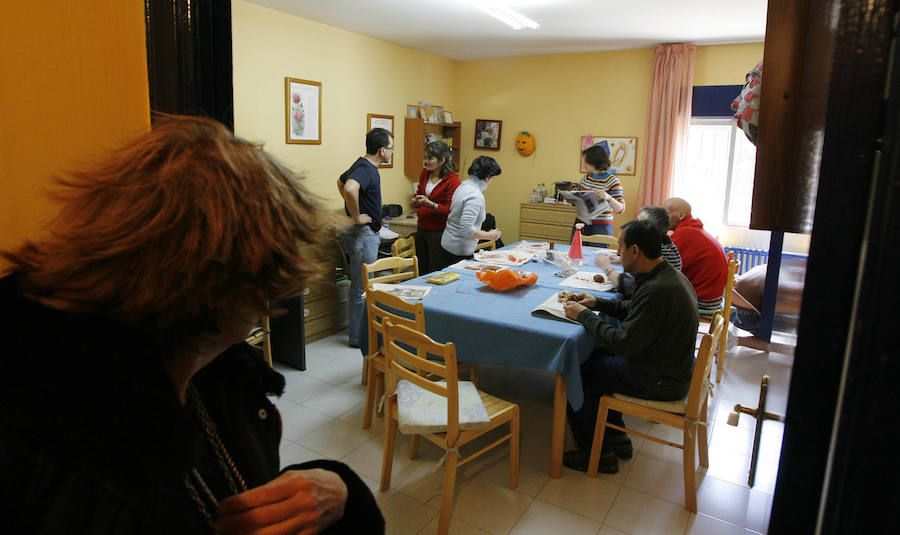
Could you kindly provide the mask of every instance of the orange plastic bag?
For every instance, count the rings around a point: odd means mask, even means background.
[[[519,270],[513,270],[503,269],[505,270],[482,272],[477,272],[476,277],[483,282],[492,288],[499,291],[506,291],[521,286],[532,285],[537,282],[538,278],[536,274],[530,272]]]

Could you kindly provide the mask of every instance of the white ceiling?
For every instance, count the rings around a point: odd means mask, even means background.
[[[249,0],[254,3],[450,59],[467,60],[517,56],[641,48],[667,42],[690,42],[696,44],[714,44],[762,42],[765,34],[766,0],[492,0],[509,7],[539,23],[541,28],[534,30],[515,30],[472,6],[465,0]]]

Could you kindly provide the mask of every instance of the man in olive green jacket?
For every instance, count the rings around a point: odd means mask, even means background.
[[[688,392],[694,358],[694,348],[698,324],[696,297],[690,282],[679,272],[661,258],[661,235],[658,229],[647,221],[633,221],[623,226],[619,251],[624,269],[635,276],[636,291],[630,300],[608,300],[581,293],[565,304],[566,316],[580,322],[595,338],[600,346],[581,369],[585,403],[578,412],[569,407],[569,419],[579,450],[565,453],[564,464],[573,469],[586,470],[600,396],[616,393],[657,400],[681,400]],[[630,459],[632,453],[631,442],[623,432],[607,428],[599,470],[615,474],[618,470],[617,456]],[[607,422],[624,427],[621,413],[609,410]],[[620,320],[620,324],[607,321],[606,316],[594,314],[593,309]]]

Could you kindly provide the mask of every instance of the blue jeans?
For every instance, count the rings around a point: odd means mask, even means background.
[[[364,300],[363,296],[365,287],[362,277],[362,264],[374,262],[377,258],[380,236],[367,225],[353,225],[343,232],[340,238],[342,246],[347,257],[350,269],[350,282],[348,312],[348,336],[350,345],[358,345],[360,329],[360,321],[364,305]]]
[[[568,420],[579,448],[584,451],[590,451],[597,417],[599,400],[604,395],[619,393],[640,398],[658,400],[668,400],[681,399],[686,393],[686,388],[660,383],[652,390],[647,388],[640,383],[627,360],[619,356],[604,354],[605,350],[599,349],[580,367],[584,396],[584,402],[580,410],[574,411],[571,405],[567,406]],[[607,422],[625,428],[621,412],[610,410],[607,415]],[[623,435],[621,431],[608,429],[607,434],[613,436]]]
[[[732,306],[730,317],[730,322],[740,329],[750,332],[755,336],[757,336],[759,327],[760,315],[754,310],[742,307]]]

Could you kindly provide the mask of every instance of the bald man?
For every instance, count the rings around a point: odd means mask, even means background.
[[[672,196],[662,204],[669,216],[669,228],[672,232],[671,239],[678,249],[682,259],[682,272],[692,284],[697,295],[698,309],[701,314],[712,314],[720,308],[727,276],[727,260],[721,244],[703,228],[702,221],[691,216],[691,205],[683,199]]]

